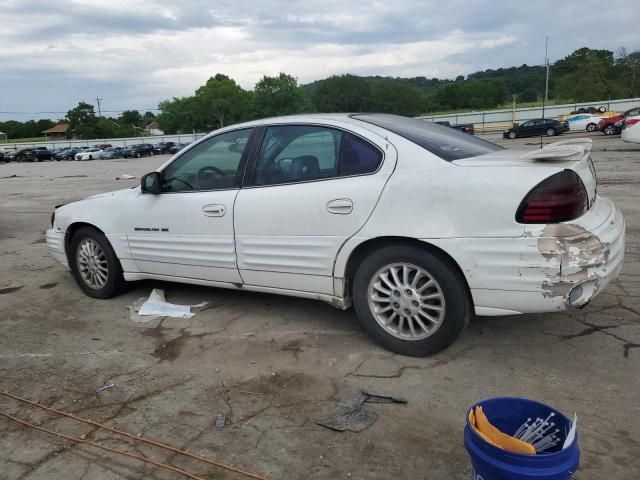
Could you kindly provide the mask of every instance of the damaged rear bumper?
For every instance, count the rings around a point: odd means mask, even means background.
[[[48,229],[46,232],[46,242],[50,252],[53,258],[58,262],[68,269],[69,269],[68,261],[65,250],[65,234],[57,231],[53,229]]]
[[[588,303],[619,275],[623,265],[625,244],[625,221],[622,214],[608,198],[598,197],[593,207],[582,217],[567,223],[543,225],[527,225],[524,236],[518,238],[462,239],[431,241],[451,254],[461,267],[467,279],[478,315],[506,315],[524,313],[541,313],[581,307]]]

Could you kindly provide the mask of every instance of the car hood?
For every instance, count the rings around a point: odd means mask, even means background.
[[[139,187],[129,188],[96,194],[86,197],[79,201],[92,200],[106,198],[119,198],[125,196],[129,196],[134,197],[138,195]]]

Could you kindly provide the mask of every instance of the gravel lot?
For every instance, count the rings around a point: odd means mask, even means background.
[[[142,175],[166,161],[166,156],[127,160],[0,164],[0,388],[41,402],[252,471],[266,474],[269,478],[358,479],[468,479],[470,463],[462,441],[465,410],[472,402],[493,395],[518,395],[544,401],[568,413],[578,412],[582,462],[576,479],[640,479],[640,191],[640,147],[597,134],[593,136],[599,192],[614,199],[628,218],[626,262],[621,278],[583,310],[551,314],[475,319],[457,342],[442,354],[422,360],[394,355],[374,345],[359,327],[352,311],[339,311],[315,301],[159,282],[137,283],[125,294],[105,302],[85,297],[68,274],[48,256],[44,235],[53,206],[94,193],[136,185],[137,180],[115,180],[122,174]],[[4,479],[173,479],[181,476],[89,447],[71,444],[0,417],[0,477]],[[127,441],[69,420],[52,420],[50,416],[0,396],[0,409],[50,428],[164,460],[214,479],[242,477]],[[338,433],[315,425],[346,392],[358,389],[406,398],[408,405],[373,405],[379,420],[363,433]],[[126,307],[155,287],[165,288],[169,302],[184,303],[212,302],[213,307],[188,320],[168,319],[141,324],[131,321]],[[505,145],[535,148],[537,139],[502,141]],[[223,428],[214,427],[216,415],[224,415],[229,423]],[[115,388],[96,394],[95,387],[114,382]]]

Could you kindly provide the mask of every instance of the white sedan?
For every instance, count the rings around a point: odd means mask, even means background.
[[[602,118],[596,115],[590,114],[578,114],[567,118],[564,120],[568,123],[570,131],[582,131],[593,132],[598,130],[598,125]]]
[[[99,159],[102,152],[102,150],[98,148],[91,148],[78,152],[75,156],[75,160],[80,161],[84,160],[88,160]]]
[[[637,116],[627,117],[624,122],[623,127],[621,134],[622,141],[633,143],[640,143],[640,115],[635,115]]]
[[[95,298],[111,298],[130,280],[156,279],[317,299],[343,309],[353,305],[363,327],[383,346],[400,354],[425,356],[445,348],[458,337],[474,315],[504,315],[556,311],[583,306],[617,277],[623,262],[625,221],[612,201],[597,194],[590,139],[565,140],[534,151],[509,150],[447,127],[415,119],[383,114],[312,114],[255,121],[216,130],[178,153],[156,171],[143,176],[139,187],[99,194],[56,208],[46,238],[53,257],[71,270],[82,291]]]

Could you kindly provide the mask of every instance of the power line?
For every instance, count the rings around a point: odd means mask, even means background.
[[[67,115],[68,111],[48,111],[30,112],[8,111],[0,111],[0,114],[28,115],[53,114],[63,114]],[[160,111],[159,108],[148,107],[150,108],[131,108],[120,110],[102,110],[103,113],[122,113],[126,111],[137,111],[141,112],[152,111]]]

